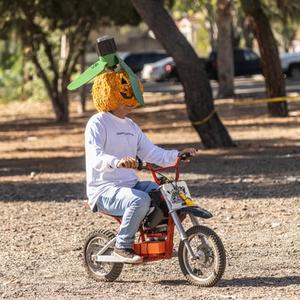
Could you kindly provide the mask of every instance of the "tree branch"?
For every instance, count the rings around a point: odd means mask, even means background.
[[[72,39],[72,44],[70,41],[70,50],[63,72],[63,76],[65,76],[65,78],[70,78],[71,75],[77,63],[80,56],[83,52],[86,44],[87,43],[90,31],[91,31],[92,25],[91,23],[87,23],[87,24],[84,29],[83,34],[82,32],[80,36],[77,40],[76,37],[78,36],[75,32],[73,35],[74,39]],[[79,49],[75,52],[73,52],[74,47],[75,43]]]
[[[55,86],[57,82],[59,77],[59,76],[57,64],[55,62],[54,57],[52,53],[52,46],[47,39],[46,36],[41,27],[34,23],[34,16],[29,6],[23,3],[21,3],[21,8],[26,18],[26,22],[28,27],[29,32],[32,34],[34,33],[38,35],[42,44],[44,45],[45,49],[45,53],[49,61],[51,70],[52,70],[54,74],[54,78],[53,81]],[[33,44],[34,39],[32,36],[32,46]]]

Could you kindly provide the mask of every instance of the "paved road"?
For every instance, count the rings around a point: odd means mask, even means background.
[[[256,76],[258,77],[242,78],[235,79],[234,86],[235,84],[235,94],[244,97],[249,96],[256,94],[264,94],[265,90],[264,81],[261,76]],[[147,82],[144,84],[145,92],[182,92],[182,86],[180,83],[168,82],[154,83],[156,82]],[[300,81],[287,80],[286,83],[287,93],[300,93]],[[210,81],[213,91],[214,97],[216,97],[218,87],[218,83],[215,81]]]

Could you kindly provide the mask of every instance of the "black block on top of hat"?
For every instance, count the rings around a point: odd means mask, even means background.
[[[104,55],[115,53],[117,50],[116,45],[114,39],[106,35],[99,38],[97,38],[97,51],[99,56],[106,56]]]

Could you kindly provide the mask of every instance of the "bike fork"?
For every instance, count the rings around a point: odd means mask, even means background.
[[[189,216],[190,216],[191,221],[194,227],[195,226],[200,225],[200,224],[198,220],[194,215],[190,214]],[[203,237],[204,236],[198,236],[198,237],[200,240],[202,244],[207,246],[207,243]]]
[[[176,211],[175,211],[170,212],[170,213],[172,217],[176,227],[179,233],[181,239],[185,245],[189,253],[192,257],[192,259],[197,259],[197,258],[194,253],[191,247],[187,238],[187,236],[185,232],[184,228],[178,215]]]
[[[195,226],[200,225],[199,221],[198,220],[194,215],[190,214],[189,214],[191,221],[194,227]]]

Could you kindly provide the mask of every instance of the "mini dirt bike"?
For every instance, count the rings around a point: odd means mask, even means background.
[[[212,214],[206,210],[198,206],[196,202],[192,199],[187,184],[183,181],[179,181],[179,164],[181,160],[187,159],[190,155],[184,154],[178,157],[175,165],[163,168],[146,163],[139,162],[139,169],[148,169],[152,174],[154,181],[160,185],[158,190],[150,192],[153,208],[150,207],[151,213],[146,216],[140,227],[138,236],[133,246],[135,252],[143,258],[143,263],[166,259],[171,259],[174,255],[173,245],[174,227],[176,227],[180,236],[180,241],[177,253],[181,270],[188,281],[192,284],[204,287],[214,286],[222,276],[225,270],[226,262],[225,250],[221,240],[213,230],[199,224],[198,218],[211,218]],[[84,248],[84,261],[86,269],[90,276],[97,280],[108,281],[112,281],[116,280],[122,271],[123,265],[122,258],[113,255],[114,246],[116,238],[112,232],[106,229],[101,229],[90,234],[87,239]],[[189,216],[193,226],[186,231],[181,223]],[[168,178],[160,172],[175,169],[175,179]],[[122,217],[113,216],[120,224]]]

